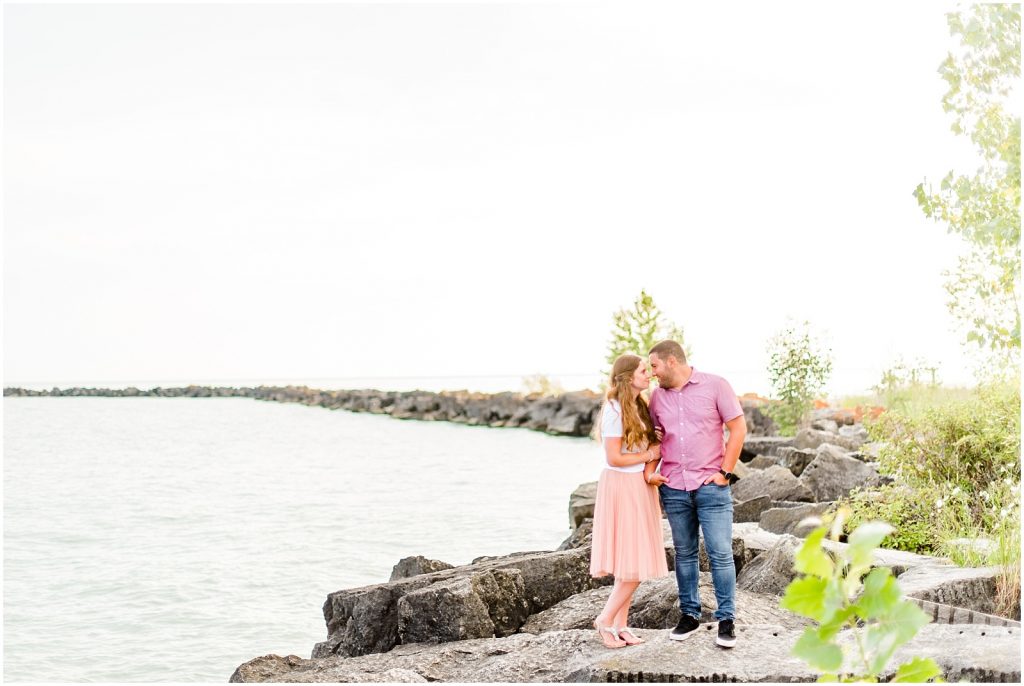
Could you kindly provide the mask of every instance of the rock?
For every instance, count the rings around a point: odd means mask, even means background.
[[[773,547],[754,558],[737,576],[737,588],[768,595],[781,596],[788,585],[797,575],[793,567],[795,553],[801,544],[800,540],[791,536],[782,536]]]
[[[770,495],[763,495],[734,505],[733,522],[754,522],[759,521],[763,512],[771,507],[772,501]]]
[[[824,431],[808,428],[799,430],[796,436],[794,446],[801,449],[808,450],[814,450],[823,444],[829,444],[836,445],[848,451],[856,450],[864,442],[861,440],[844,436],[836,432]]]
[[[763,470],[779,464],[779,458],[774,456],[759,455],[745,465],[749,468],[754,469]]]
[[[815,500],[820,502],[837,500],[846,496],[855,488],[870,488],[878,485],[881,481],[875,464],[865,463],[847,456],[839,447],[824,443],[818,448],[816,457],[804,470],[800,479],[812,492]]]
[[[591,544],[593,529],[593,518],[586,518],[581,523],[559,546],[556,550],[565,550],[583,547]]]
[[[785,447],[778,450],[779,461],[778,464],[789,469],[794,476],[799,477],[808,464],[816,457],[816,451],[799,449],[794,447]]]
[[[759,455],[775,455],[778,448],[790,446],[794,446],[794,439],[785,437],[775,436],[753,436],[748,434],[745,439],[741,452],[740,461],[747,462]]]
[[[838,428],[838,435],[846,440],[850,441],[851,449],[856,450],[861,448],[869,439],[869,434],[862,424],[856,424],[851,426],[843,426]]]
[[[570,496],[569,507],[569,517],[570,527],[573,529],[577,528],[582,521],[587,518],[593,518],[594,514],[594,507],[596,500],[597,482],[590,482],[582,484],[575,489]]]
[[[995,614],[995,605],[996,579],[999,574],[999,567],[962,568],[952,565],[935,564],[918,566],[907,571],[898,577],[901,590],[905,595],[923,600],[949,605],[986,614]],[[1019,595],[1015,618],[1020,618]]]
[[[823,443],[834,443],[838,435],[835,433],[823,431],[815,429],[805,428],[798,431],[794,441],[793,446],[803,450],[813,450]]]
[[[815,517],[819,518],[834,504],[830,502],[799,505],[795,507],[773,508],[766,510],[759,519],[759,524],[762,529],[777,534],[786,534],[804,538],[816,526],[812,524],[800,524],[804,519]]]
[[[753,471],[747,464],[740,461],[737,461],[732,471],[740,478],[746,478]]]
[[[329,637],[314,647],[313,656],[341,655],[350,656],[387,651],[400,643],[429,636],[436,638],[462,637],[467,638],[514,631],[531,614],[543,610],[572,595],[611,582],[610,578],[595,580],[589,574],[590,547],[583,547],[564,551],[518,554],[483,560],[473,564],[377,585],[339,591],[329,595],[323,609]]]
[[[436,583],[404,595],[398,602],[399,638],[402,643],[443,642],[508,635],[515,632],[526,620],[531,612],[526,600],[522,574],[516,569],[495,569],[454,579],[446,583]]]
[[[810,428],[813,429],[823,431],[834,434],[838,433],[839,427],[838,423],[831,419],[816,419],[811,422]]]
[[[1012,627],[1020,627],[1020,622],[999,616],[982,613],[976,611],[933,602],[911,597],[905,597],[917,605],[928,614],[934,623],[953,624],[971,624]]]
[[[643,582],[635,593],[629,614],[628,625],[642,629],[670,629],[676,625],[680,617],[678,593],[674,575]],[[594,619],[602,610],[611,592],[611,588],[602,588],[572,596],[549,609],[530,617],[520,631],[534,633],[590,628]],[[809,621],[779,608],[777,598],[739,589],[736,598],[737,623],[751,625],[768,623],[789,627],[807,626]],[[699,586],[702,608],[702,621],[714,622],[713,614],[717,606],[710,572],[701,572]]]
[[[769,625],[737,626],[737,647],[722,651],[711,638],[715,624],[708,623],[697,629],[708,638],[674,643],[658,632],[642,631],[645,643],[625,649],[609,651],[599,643],[593,630],[554,631],[537,634],[521,633],[502,638],[470,640],[438,645],[402,645],[389,653],[349,658],[331,657],[319,659],[261,657],[241,665],[231,676],[230,682],[377,682],[388,673],[393,681],[414,681],[414,674],[428,681],[471,683],[490,682],[723,682],[727,681],[787,683],[816,680],[817,674],[790,652],[803,630]],[[933,658],[942,669],[944,680],[1020,682],[1020,629],[966,625],[928,625],[924,626],[912,640],[898,649],[882,674],[882,681],[891,680],[897,666],[919,656]],[[854,639],[847,631],[840,634],[839,641],[847,645]]]
[[[450,569],[454,566],[441,561],[427,559],[422,556],[413,556],[404,558],[397,563],[393,568],[389,581],[394,581],[422,574],[426,574],[445,569]]]
[[[770,496],[772,500],[784,500],[804,502],[814,501],[814,496],[810,490],[786,468],[775,465],[759,472],[753,471],[747,477],[742,479],[732,486],[733,497],[740,501],[746,501],[764,495]]]

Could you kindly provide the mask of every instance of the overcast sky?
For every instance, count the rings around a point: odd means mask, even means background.
[[[765,341],[791,317],[809,320],[831,340],[835,363],[833,393],[868,388],[898,356],[936,361],[946,382],[968,383],[971,371],[945,306],[941,271],[954,265],[959,243],[922,215],[911,192],[919,181],[973,165],[970,143],[950,133],[937,67],[952,44],[944,16],[950,3],[627,3],[53,5],[7,3],[4,9],[4,384],[365,377],[586,374],[602,369],[612,314],[645,288],[684,330],[698,368],[730,377],[737,391],[768,392]]]

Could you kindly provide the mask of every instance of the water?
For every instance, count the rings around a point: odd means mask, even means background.
[[[568,533],[567,496],[579,483],[596,479],[602,464],[596,446],[587,439],[552,437],[532,431],[393,420],[387,417],[238,398],[5,398],[4,403],[4,679],[32,681],[225,681],[239,663],[266,653],[308,655],[314,643],[326,637],[321,608],[328,592],[387,580],[394,562],[414,553],[460,565],[478,556],[553,549]]]

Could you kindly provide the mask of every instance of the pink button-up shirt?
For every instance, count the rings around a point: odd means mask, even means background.
[[[693,369],[689,381],[679,390],[658,387],[652,390],[649,407],[654,424],[663,431],[661,474],[667,478],[667,486],[681,490],[695,490],[721,469],[725,452],[724,423],[743,414],[743,410],[732,388],[724,378]]]

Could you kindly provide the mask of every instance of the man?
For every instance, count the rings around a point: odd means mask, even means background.
[[[648,352],[653,373],[660,385],[652,391],[649,407],[656,430],[661,439],[661,478],[652,475],[650,482],[658,484],[662,505],[670,524],[675,550],[675,568],[682,618],[669,637],[674,640],[685,640],[698,629],[701,608],[698,586],[698,526],[702,529],[718,607],[714,615],[718,623],[717,645],[728,648],[735,647],[735,568],[732,556],[732,531],[733,511],[731,485],[737,478],[732,472],[738,460],[746,433],[745,418],[738,399],[727,381],[721,377],[701,372],[688,365],[681,344],[665,339]],[[729,428],[728,444],[724,439],[723,425]]]

